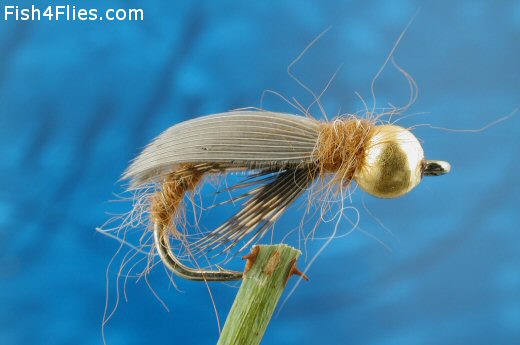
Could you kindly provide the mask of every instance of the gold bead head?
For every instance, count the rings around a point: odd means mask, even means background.
[[[360,164],[354,174],[354,178],[360,187],[365,191],[377,197],[384,198],[393,198],[401,196],[407,193],[420,183],[423,174],[424,164],[424,153],[421,145],[415,136],[408,130],[398,126],[392,125],[382,125],[380,126],[375,126],[366,142],[365,148]]]

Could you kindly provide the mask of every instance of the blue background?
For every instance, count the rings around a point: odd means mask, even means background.
[[[368,98],[371,81],[402,30],[420,7],[420,11],[398,48],[395,58],[419,83],[419,100],[408,113],[427,113],[402,120],[405,126],[425,124],[456,129],[478,129],[520,107],[520,2],[516,1],[329,1],[255,1],[209,1],[110,1],[69,2],[86,8],[129,7],[145,9],[145,22],[0,22],[0,344],[101,344],[101,317],[105,303],[105,268],[119,244],[95,231],[115,208],[109,201],[123,189],[116,181],[128,163],[150,139],[171,125],[196,116],[259,104],[262,91],[270,88],[309,104],[311,98],[285,73],[288,65],[314,37],[331,25],[330,30],[294,69],[312,89],[320,89],[339,65],[345,64],[323,99],[329,114],[363,109],[355,91]],[[428,158],[450,160],[454,170],[446,177],[428,179],[407,196],[394,200],[378,200],[358,190],[352,204],[361,210],[361,230],[332,242],[309,271],[311,282],[300,285],[268,329],[263,344],[520,344],[520,183],[520,120],[519,115],[479,133],[461,133],[421,127],[414,132],[423,140]],[[151,275],[154,288],[170,308],[167,313],[143,281],[127,284],[129,303],[123,302],[105,329],[108,344],[213,344],[219,332],[205,284],[177,281],[182,293],[172,288],[161,268]],[[376,90],[378,102],[404,103],[408,95],[407,81],[390,67],[382,76]],[[236,290],[226,285],[211,284],[221,318],[225,317]],[[273,111],[289,111],[287,104],[270,96],[264,105]],[[297,209],[282,220],[282,225],[299,220]],[[318,228],[323,237],[330,233],[330,225]],[[322,242],[310,246],[308,253],[311,257]],[[382,228],[377,219],[393,232],[394,237]],[[129,204],[121,204],[115,210],[128,210]]]

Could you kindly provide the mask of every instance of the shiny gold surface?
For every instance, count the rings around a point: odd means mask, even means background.
[[[422,178],[422,173],[424,161],[424,153],[421,145],[415,136],[409,131],[401,127],[392,125],[383,125],[374,127],[373,132],[367,143],[362,162],[354,174],[354,178],[361,188],[367,192],[377,197],[384,198],[392,198],[402,196],[418,185]]]

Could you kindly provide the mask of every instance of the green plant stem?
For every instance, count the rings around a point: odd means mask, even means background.
[[[260,343],[289,277],[293,274],[293,268],[301,252],[284,244],[255,246],[249,256],[245,274],[240,288],[229,313],[217,345],[256,345]]]

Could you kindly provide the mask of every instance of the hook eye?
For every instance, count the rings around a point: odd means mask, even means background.
[[[423,171],[423,176],[440,176],[449,173],[451,169],[451,165],[447,162],[445,161],[431,160],[427,160],[424,162]]]

